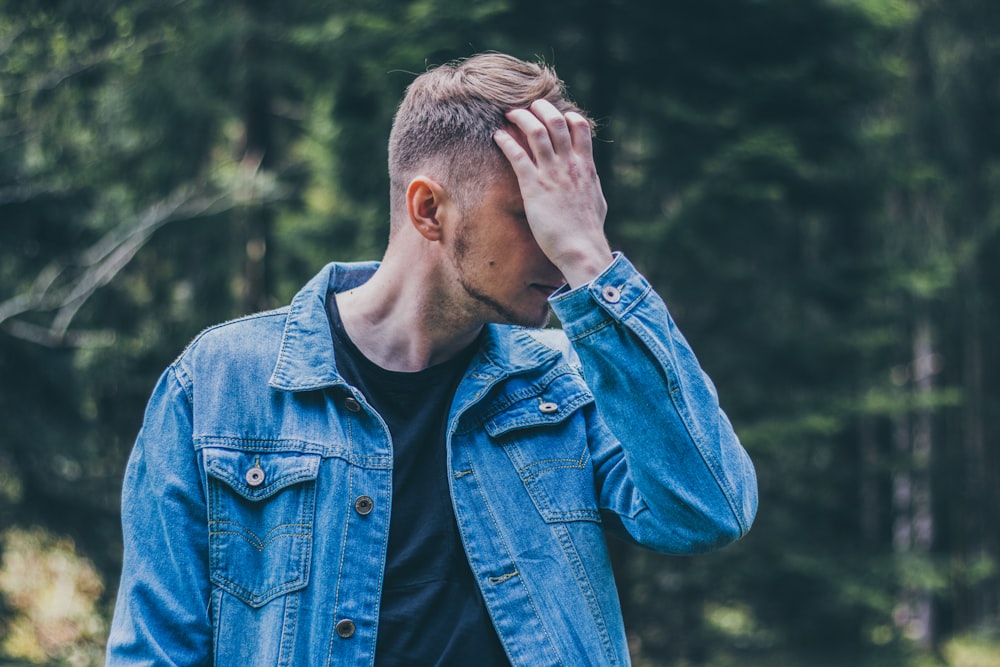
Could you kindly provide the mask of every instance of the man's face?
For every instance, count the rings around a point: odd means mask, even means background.
[[[485,188],[482,196],[468,206],[456,230],[451,255],[459,284],[466,295],[476,303],[484,320],[533,327],[544,326],[550,314],[547,297],[564,283],[562,275],[541,251],[533,236],[525,216],[522,198],[512,171],[506,169]]]

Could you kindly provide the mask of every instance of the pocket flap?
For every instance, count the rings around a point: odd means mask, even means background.
[[[482,422],[489,436],[496,438],[514,430],[560,423],[582,406],[593,401],[592,394],[579,376],[567,373],[559,375],[546,385],[533,387],[502,398],[494,405],[498,407]]]
[[[268,453],[257,453],[218,448],[205,448],[203,452],[206,472],[211,476],[223,482],[241,496],[251,501],[263,500],[292,485],[316,479],[321,461],[320,454],[305,454],[294,452]]]

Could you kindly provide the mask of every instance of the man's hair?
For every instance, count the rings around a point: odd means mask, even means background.
[[[504,113],[515,108],[525,108],[538,99],[546,99],[562,112],[575,111],[588,118],[567,96],[565,87],[553,68],[543,63],[528,62],[500,53],[484,53],[436,67],[418,76],[409,86],[395,116],[389,140],[389,164],[392,230],[405,216],[405,192],[411,179],[423,172],[441,182],[462,207],[466,207],[500,171],[506,163],[506,159],[494,142],[493,135],[498,128],[511,126]]]

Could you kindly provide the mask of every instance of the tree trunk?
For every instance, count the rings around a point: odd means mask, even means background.
[[[910,366],[910,391],[914,409],[898,417],[894,429],[897,466],[893,481],[894,526],[893,531],[893,547],[905,568],[909,562],[927,562],[930,558],[934,535],[934,527],[930,464],[933,454],[933,416],[930,404],[937,358],[934,352],[931,326],[927,317],[921,317],[915,328],[912,341],[912,360]],[[896,621],[906,636],[922,647],[930,647],[934,641],[934,614],[932,594],[928,587],[914,582],[912,577],[904,575],[904,583],[896,610]]]
[[[256,8],[248,5],[243,6],[250,32],[246,37],[241,49],[243,80],[243,143],[237,157],[247,170],[264,170],[275,162],[271,112],[272,94],[266,74],[268,55],[262,39],[257,33],[258,25],[266,21],[266,17],[259,16]],[[270,278],[268,268],[268,254],[273,218],[271,208],[257,200],[258,193],[250,193],[240,224],[245,249],[242,288],[243,307],[245,312],[261,311],[273,307],[270,298]]]

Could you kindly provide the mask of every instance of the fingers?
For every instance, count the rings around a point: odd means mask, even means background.
[[[573,145],[576,151],[588,155],[592,153],[592,129],[589,121],[580,114],[571,110],[565,117],[569,126],[569,130]]]
[[[527,175],[534,166],[532,158],[525,149],[511,133],[504,129],[498,129],[494,134],[494,140],[511,165],[513,170],[519,179]]]
[[[514,109],[507,113],[507,119],[523,133],[529,148],[536,161],[546,161],[557,155],[566,155],[575,150],[589,153],[591,148],[589,123],[579,114],[574,112],[563,114],[553,104],[543,99],[532,103],[528,109]]]
[[[541,121],[545,128],[545,136],[557,154],[565,154],[572,150],[572,141],[569,130],[569,125],[565,116],[556,107],[546,100],[536,100],[529,108],[532,114]],[[529,135],[529,141],[532,136],[536,136],[541,140],[541,133],[536,130],[536,135]]]
[[[496,130],[494,140],[508,160],[516,176],[528,225],[540,249],[574,288],[591,279],[612,260],[603,228],[607,208],[593,159],[590,124],[581,114],[573,112],[562,113],[548,101],[535,101],[526,109],[516,109],[506,113],[511,126]]]

